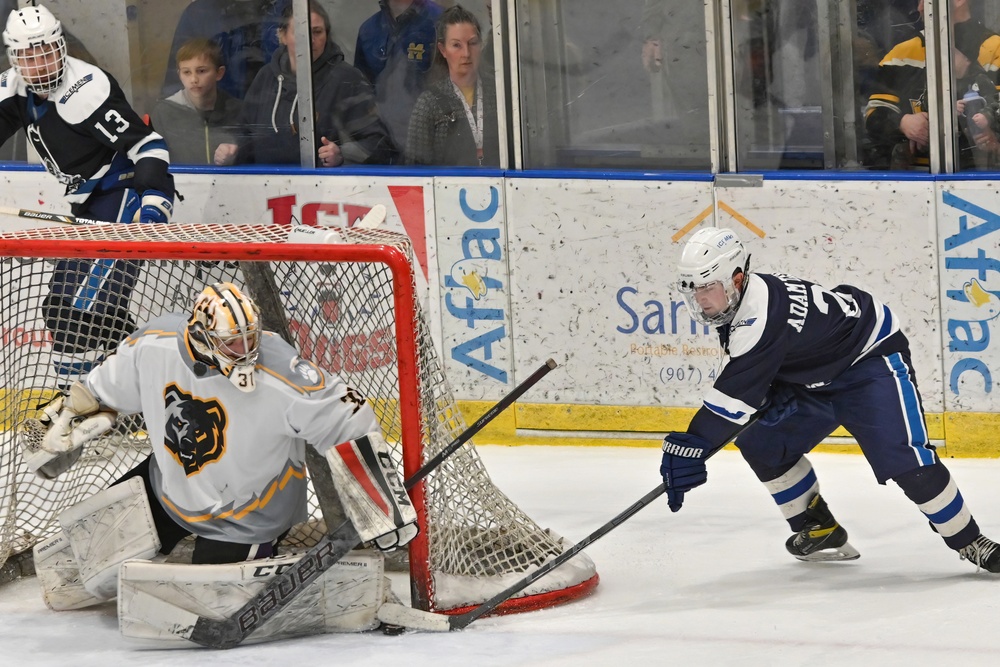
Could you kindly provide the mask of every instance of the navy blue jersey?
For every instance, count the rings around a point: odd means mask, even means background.
[[[829,290],[811,282],[787,275],[750,274],[741,303],[731,323],[717,329],[728,358],[712,388],[706,395],[688,430],[711,443],[723,443],[765,403],[771,384],[776,381],[811,389],[819,388],[829,383],[862,358],[876,351],[880,354],[906,350],[909,345],[899,329],[898,317],[871,294],[853,286],[841,285]]]
[[[47,170],[66,186],[66,197],[73,204],[84,203],[91,195],[132,187],[141,194],[147,190],[157,190],[172,199],[174,193],[173,180],[168,171],[169,157],[164,139],[144,123],[128,103],[118,83],[106,71],[77,59],[66,56],[63,80],[59,87],[45,98],[30,91],[14,68],[0,74],[0,144],[22,128]]]

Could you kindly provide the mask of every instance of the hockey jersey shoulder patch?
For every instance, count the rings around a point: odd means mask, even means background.
[[[320,385],[322,381],[322,374],[315,365],[301,358],[297,358],[292,361],[291,367],[292,375],[302,379],[305,384],[316,386]]]
[[[327,386],[326,375],[316,364],[298,356],[297,351],[274,334],[265,333],[261,341],[260,354],[258,362],[258,369],[268,376],[277,379],[283,384],[301,394],[321,390]]]
[[[68,58],[64,82],[51,98],[56,101],[60,116],[73,125],[82,123],[103,105],[108,99],[111,93],[111,82],[107,74],[99,68],[79,60]]]

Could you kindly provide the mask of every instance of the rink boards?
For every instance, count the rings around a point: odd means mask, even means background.
[[[902,318],[910,340],[932,438],[946,444],[949,455],[1000,455],[993,438],[1000,410],[992,373],[1000,367],[1000,354],[990,336],[1000,314],[1000,203],[995,182],[918,177],[908,180],[811,179],[781,174],[727,188],[705,175],[680,175],[636,180],[514,177],[406,177],[361,175],[177,173],[177,185],[186,200],[176,206],[175,221],[347,225],[379,202],[388,208],[387,228],[404,231],[413,239],[419,286],[450,382],[471,419],[551,356],[560,366],[484,435],[491,442],[632,444],[657,441],[664,430],[682,429],[718,370],[720,358],[714,332],[692,324],[673,285],[674,267],[683,243],[701,225],[734,227],[748,247],[755,270],[799,275],[830,287],[845,282],[872,290]],[[57,184],[39,171],[0,171],[0,205],[68,213]],[[9,327],[0,311],[0,339],[6,356],[15,345],[48,346],[47,332]],[[0,230],[33,224],[0,215]]]

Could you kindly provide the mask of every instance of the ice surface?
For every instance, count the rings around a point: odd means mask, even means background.
[[[723,451],[709,463],[709,484],[690,493],[681,512],[671,515],[664,501],[646,508],[588,549],[603,580],[593,596],[558,608],[521,615],[481,619],[464,631],[450,634],[328,635],[239,648],[228,651],[135,649],[119,636],[113,604],[87,611],[55,613],[44,608],[34,578],[0,588],[0,659],[4,665],[48,667],[132,665],[212,665],[217,667],[263,665],[396,665],[417,666],[624,665],[711,666],[877,665],[881,667],[933,665],[994,665],[1000,663],[1000,576],[979,572],[947,548],[895,485],[879,486],[860,455],[812,455],[825,497],[862,555],[857,562],[808,565],[792,559],[783,549],[788,530],[774,504],[735,451]],[[657,449],[481,446],[480,452],[497,485],[535,520],[572,540],[590,534],[659,483]],[[946,461],[985,534],[1000,539],[1000,460],[955,460]]]

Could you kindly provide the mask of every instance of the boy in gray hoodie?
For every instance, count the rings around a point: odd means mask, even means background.
[[[166,140],[174,164],[214,164],[216,151],[220,144],[233,143],[239,132],[239,121],[242,105],[240,100],[231,96],[217,85],[226,72],[220,48],[214,41],[196,37],[184,43],[178,50],[176,60],[177,71],[183,86],[181,90],[160,102],[151,113],[152,125]]]

